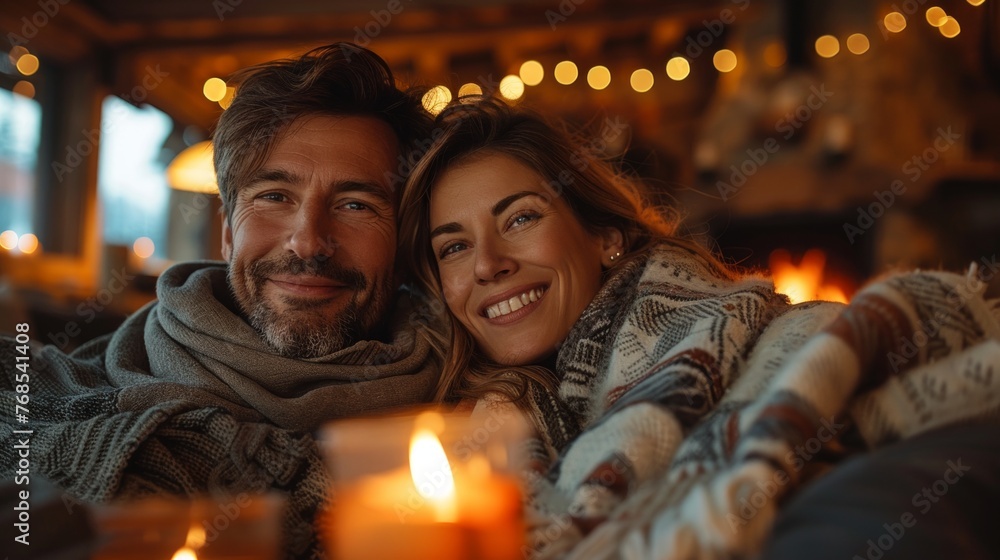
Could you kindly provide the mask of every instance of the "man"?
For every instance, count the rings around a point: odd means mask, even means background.
[[[30,429],[31,476],[48,478],[81,503],[158,494],[233,493],[274,489],[290,492],[286,524],[291,536],[286,553],[298,555],[316,551],[311,528],[327,482],[310,430],[331,419],[427,401],[438,373],[427,340],[428,322],[413,320],[404,294],[397,302],[396,240],[397,170],[411,147],[428,136],[430,119],[416,97],[398,90],[388,66],[372,52],[347,44],[334,44],[297,58],[265,64],[240,73],[238,92],[214,133],[215,163],[224,212],[223,251],[227,263],[181,263],[164,272],[157,284],[158,300],[134,314],[113,334],[90,342],[68,356],[51,347],[31,349],[29,422],[17,423],[13,406],[4,406],[0,450],[4,481],[13,480],[18,464],[16,430]],[[5,337],[1,344],[4,402],[16,398],[16,342]]]

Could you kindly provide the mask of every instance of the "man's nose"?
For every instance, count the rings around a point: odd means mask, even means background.
[[[335,251],[336,242],[333,236],[333,219],[328,210],[326,204],[316,201],[307,201],[300,205],[293,219],[290,236],[287,241],[287,248],[304,260],[331,257]]]
[[[478,244],[476,251],[475,271],[477,282],[484,284],[500,279],[516,272],[517,268],[516,260],[512,256],[508,247],[501,243],[491,243],[487,242]]]

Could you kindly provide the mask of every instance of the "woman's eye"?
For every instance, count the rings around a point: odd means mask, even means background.
[[[538,219],[540,215],[532,211],[525,211],[512,216],[508,222],[508,227],[516,227],[525,225]]]
[[[443,259],[450,255],[455,254],[465,249],[466,245],[464,243],[456,242],[443,246],[440,250],[439,255],[439,259]]]

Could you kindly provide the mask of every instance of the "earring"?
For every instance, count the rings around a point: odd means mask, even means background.
[[[621,256],[621,252],[617,252],[609,258],[612,263],[616,260],[615,259]]]

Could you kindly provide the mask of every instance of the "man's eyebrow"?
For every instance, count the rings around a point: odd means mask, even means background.
[[[300,183],[304,180],[300,175],[283,169],[261,169],[251,176],[247,186],[251,186],[261,183],[282,183],[292,185]],[[372,182],[349,180],[336,183],[335,188],[336,192],[355,192],[372,194],[388,202],[392,202],[392,197],[385,186]]]
[[[387,188],[380,184],[372,182],[360,181],[344,181],[336,184],[336,191],[341,192],[356,192],[374,195],[382,199],[387,202],[392,202],[392,197]]]
[[[518,200],[527,196],[536,196],[545,199],[543,195],[534,191],[521,191],[505,197],[496,203],[491,210],[491,214],[495,217],[499,216],[499,214],[506,210],[511,204]]]
[[[302,180],[299,176],[286,170],[280,169],[260,169],[252,175],[247,183],[250,186],[263,182],[272,182],[293,184]]]

